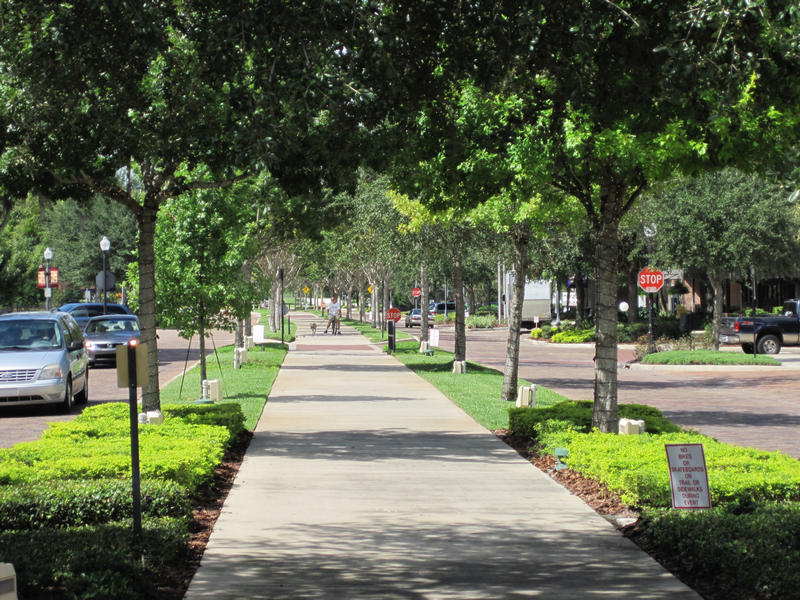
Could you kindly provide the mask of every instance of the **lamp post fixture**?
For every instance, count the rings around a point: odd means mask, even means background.
[[[103,274],[102,278],[103,286],[103,314],[107,314],[107,288],[108,284],[107,279],[107,258],[111,245],[110,241],[107,236],[103,236],[100,242],[100,248],[103,253]]]
[[[46,247],[44,251],[45,267],[45,307],[49,312],[50,306],[50,298],[51,294],[50,279],[50,267],[51,261],[53,257],[53,253],[50,247]]]

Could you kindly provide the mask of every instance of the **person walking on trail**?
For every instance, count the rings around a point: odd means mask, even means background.
[[[327,334],[330,327],[333,323],[333,334],[341,333],[339,323],[339,315],[341,310],[341,306],[336,295],[332,295],[331,301],[328,305],[328,309],[329,317],[325,332],[323,333]]]

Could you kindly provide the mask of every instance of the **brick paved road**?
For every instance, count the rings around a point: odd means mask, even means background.
[[[769,450],[779,450],[800,459],[800,348],[783,349],[779,357],[787,361],[787,366],[780,368],[741,368],[671,367],[645,368],[639,365],[619,370],[619,401],[625,403],[640,403],[658,407],[670,420],[726,442]],[[592,359],[595,350],[589,345],[568,346],[534,342],[522,339],[520,355],[520,376],[577,400],[592,399],[594,375]],[[503,370],[507,330],[476,330],[468,333],[467,359]],[[452,351],[452,330],[441,329],[441,347]],[[631,357],[632,351],[621,350],[620,357],[621,363]]]

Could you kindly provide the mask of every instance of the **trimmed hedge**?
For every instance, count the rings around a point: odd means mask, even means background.
[[[669,554],[680,556],[683,579],[691,581],[713,582],[718,592],[716,596],[736,600],[771,599],[796,599],[800,597],[800,542],[800,504],[792,502],[782,503],[752,503],[742,502],[703,511],[676,511],[668,510],[648,511],[643,517],[641,525],[658,547],[669,548]]]
[[[109,403],[88,408],[73,421],[53,423],[40,440],[18,444],[13,448],[0,450],[0,485],[84,479],[121,479],[130,476],[130,432],[128,405],[123,403]],[[185,405],[165,407],[165,419],[163,425],[139,426],[140,470],[142,478],[171,480],[183,486],[192,494],[212,480],[214,470],[221,460],[225,450],[242,429],[241,409],[235,404]]]
[[[565,401],[546,408],[513,407],[509,409],[509,431],[513,436],[532,438],[536,436],[535,425],[550,420],[568,420],[576,431],[588,432],[591,430],[593,403],[589,401]],[[677,432],[682,429],[667,419],[658,409],[649,406],[637,404],[619,404],[618,409],[619,418],[644,419],[647,433],[660,433]]]
[[[22,530],[49,527],[65,527],[83,525],[93,525],[133,518],[131,480],[78,480],[61,482],[56,486],[45,483],[27,484],[15,486],[0,486],[0,530]],[[188,521],[192,515],[192,510],[185,488],[173,482],[149,480],[141,483],[141,502],[143,517],[148,518],[172,517]]]
[[[144,561],[134,560],[134,542],[130,523],[119,523],[63,528],[44,528],[33,530],[0,532],[0,561],[14,563],[21,597],[38,597],[42,589],[53,589],[56,593],[55,597],[133,600],[157,596],[152,582],[163,581],[173,565],[187,559],[189,536],[185,519],[157,519],[143,522],[143,547]]]
[[[570,428],[567,421],[549,421],[537,425],[537,437],[549,453],[557,447],[566,447],[569,452],[567,463],[570,468],[603,483],[629,505],[643,507],[671,507],[670,485],[664,444],[702,443],[706,459],[712,503],[716,505],[745,501],[800,501],[800,461],[779,452],[769,452],[725,444],[700,434],[687,432],[656,435],[611,435],[598,432],[582,433]]]

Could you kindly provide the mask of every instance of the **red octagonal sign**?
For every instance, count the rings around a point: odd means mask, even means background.
[[[638,272],[638,284],[645,292],[652,293],[656,292],[662,288],[664,283],[664,277],[662,272],[658,270],[647,267]]]
[[[400,320],[402,316],[401,312],[398,308],[394,307],[389,309],[386,313],[386,318],[397,322]]]

